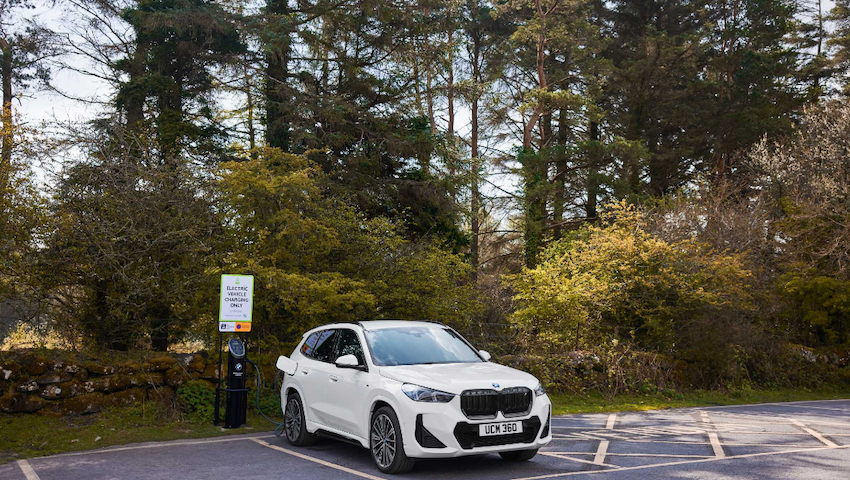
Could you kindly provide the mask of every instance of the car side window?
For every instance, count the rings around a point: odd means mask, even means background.
[[[365,365],[365,358],[361,344],[356,334],[353,330],[345,329],[341,329],[339,332],[339,339],[337,345],[337,353],[336,358],[350,354],[356,357],[360,365]]]
[[[309,358],[314,358],[314,353],[317,341],[321,332],[315,332],[309,336],[302,346],[301,353],[305,356]]]
[[[334,359],[336,334],[336,330],[330,329],[319,332],[319,333],[312,357],[316,360],[324,362],[332,362]]]

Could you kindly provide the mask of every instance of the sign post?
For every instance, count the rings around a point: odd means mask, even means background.
[[[218,385],[216,389],[214,413],[214,425],[218,425],[219,417],[219,403],[221,389],[223,337],[223,332],[246,333],[251,332],[252,318],[252,306],[254,279],[252,275],[239,275],[223,274],[221,278],[220,295],[220,304],[218,328],[219,332],[219,352]],[[228,386],[225,391],[230,391],[232,387]]]

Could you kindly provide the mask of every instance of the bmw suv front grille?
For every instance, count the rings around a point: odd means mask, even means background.
[[[467,390],[461,393],[461,408],[464,414],[469,418],[495,417],[497,413],[501,411],[505,417],[524,415],[530,411],[533,397],[531,390],[525,387],[511,387],[499,391],[488,389]]]

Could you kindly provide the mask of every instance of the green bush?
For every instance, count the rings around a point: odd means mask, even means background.
[[[179,404],[181,408],[191,422],[196,423],[209,422],[212,418],[214,413],[215,397],[215,389],[207,381],[199,380],[193,380],[185,383],[178,388],[177,393]]]
[[[695,240],[667,241],[651,234],[646,228],[645,216],[633,206],[614,204],[603,218],[602,226],[589,225],[550,245],[543,253],[541,262],[535,269],[525,269],[519,274],[507,278],[515,291],[514,301],[517,308],[510,319],[525,346],[538,353],[594,348],[613,339],[634,341],[641,349],[676,355],[690,328],[712,323],[720,311],[726,316],[739,317],[753,309],[749,283],[751,275],[742,256],[717,251]]]

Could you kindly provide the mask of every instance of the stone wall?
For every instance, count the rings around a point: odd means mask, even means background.
[[[19,350],[0,353],[0,413],[34,413],[52,415],[69,415],[95,413],[109,406],[135,404],[150,400],[164,402],[173,401],[178,387],[188,380],[206,380],[213,386],[217,379],[217,355],[211,357],[204,352],[196,354],[168,354],[162,353],[112,354],[97,358],[69,352],[37,350]]]

